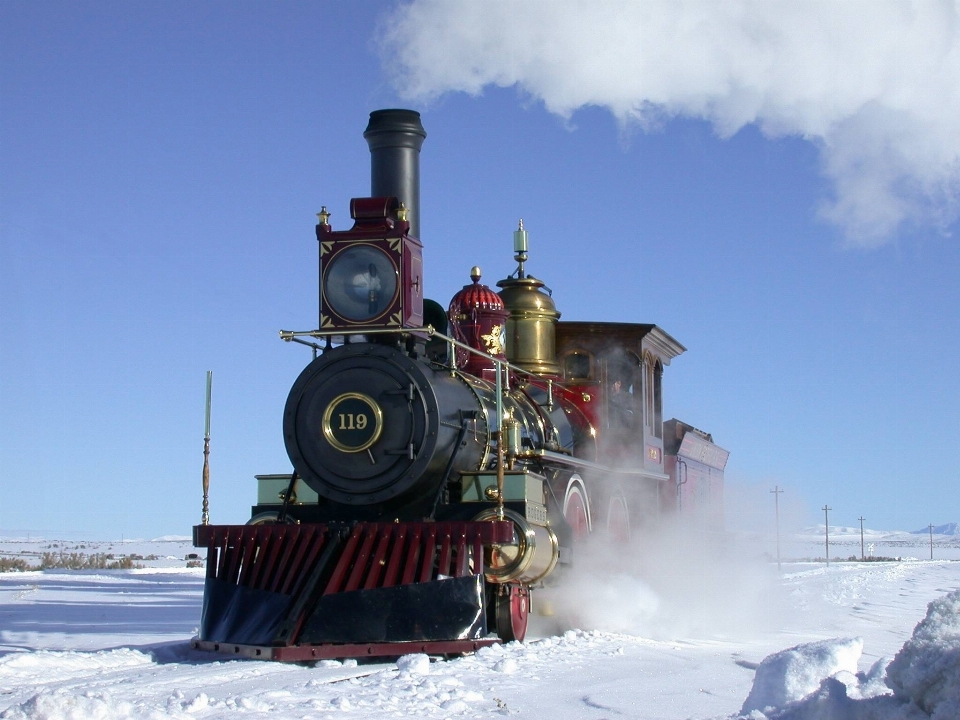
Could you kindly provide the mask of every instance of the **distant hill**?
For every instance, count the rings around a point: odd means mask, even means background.
[[[934,526],[932,531],[934,534],[955,536],[960,535],[960,523],[953,522],[938,526]],[[931,531],[929,527],[925,527],[918,530],[912,531],[912,534],[927,534]]]

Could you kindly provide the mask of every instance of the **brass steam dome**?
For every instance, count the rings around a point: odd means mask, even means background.
[[[530,372],[541,375],[560,375],[560,369],[556,356],[556,324],[561,314],[556,308],[554,301],[545,289],[544,282],[524,273],[524,263],[527,258],[527,235],[521,219],[519,228],[514,234],[516,260],[520,263],[516,273],[496,283],[502,289],[499,294],[509,315],[506,322],[506,354],[508,361]]]

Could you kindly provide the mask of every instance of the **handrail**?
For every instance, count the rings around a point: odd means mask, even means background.
[[[493,362],[496,370],[496,427],[498,486],[498,517],[502,518],[503,506],[504,459],[503,436],[503,411],[502,398],[505,386],[509,386],[509,371],[536,378],[536,374],[512,364],[510,362],[483,352],[452,337],[439,332],[431,325],[417,328],[387,328],[292,331],[280,330],[279,334],[281,339],[287,342],[296,342],[313,348],[315,358],[319,345],[300,339],[304,337],[323,338],[330,338],[334,336],[382,335],[397,334],[401,335],[419,333],[445,340],[451,348],[458,347]],[[553,407],[553,380],[547,377],[548,407],[550,411]],[[450,371],[456,371],[456,360],[455,353],[450,351]]]
[[[293,331],[279,330],[279,338],[287,342],[297,342],[312,347],[316,351],[317,345],[297,339],[302,337],[327,338],[338,336],[351,336],[403,334],[421,333],[444,340],[449,344],[486,359],[512,372],[534,378],[546,380],[547,385],[549,404],[553,405],[553,378],[541,378],[536,374],[502,359],[483,352],[465,343],[438,331],[431,325],[416,328],[389,328],[321,330],[301,331]],[[451,352],[451,367],[455,369],[456,365],[455,359]],[[508,378],[503,381],[509,385]]]
[[[664,474],[649,470],[606,466],[583,459],[547,450],[533,450],[523,456],[537,458],[544,462],[569,467],[576,467],[581,469],[594,471],[601,473],[631,476],[654,481],[666,481],[670,479],[669,475]]]

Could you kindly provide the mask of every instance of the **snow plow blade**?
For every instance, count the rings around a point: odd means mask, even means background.
[[[464,653],[500,641],[488,637],[485,577],[474,570],[486,544],[512,542],[513,526],[505,522],[425,522],[421,523],[384,523],[228,526],[197,526],[194,530],[195,546],[207,546],[207,568],[200,633],[193,643],[194,648],[242,656],[280,660],[403,655],[409,652]]]

